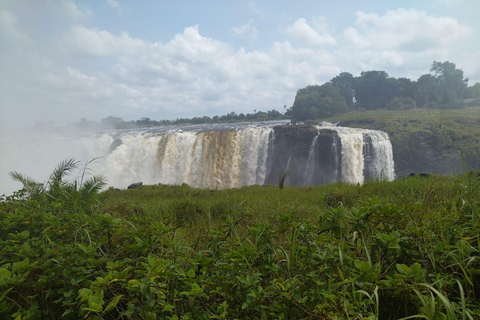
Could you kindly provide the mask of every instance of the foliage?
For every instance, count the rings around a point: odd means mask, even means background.
[[[443,62],[434,61],[430,69],[431,74],[423,74],[416,82],[406,78],[397,78],[391,77],[384,71],[379,70],[363,71],[357,78],[344,71],[330,80],[329,84],[334,86],[345,100],[348,108],[340,108],[333,105],[339,98],[328,101],[321,99],[321,95],[314,93],[324,86],[308,86],[298,91],[293,105],[287,114],[295,120],[310,120],[323,118],[354,109],[361,110],[377,110],[381,109],[402,110],[412,109],[416,107],[430,109],[458,109],[467,106],[477,106],[480,99],[479,89],[480,84],[476,84],[471,87],[467,87],[468,79],[463,79],[463,71],[456,68],[455,64],[447,61]]]
[[[87,209],[92,205],[94,197],[106,184],[106,177],[99,175],[91,175],[88,165],[96,159],[94,159],[88,162],[83,169],[80,176],[72,182],[64,180],[68,176],[79,167],[80,162],[72,158],[61,161],[53,171],[46,183],[40,183],[29,177],[15,171],[9,173],[10,177],[14,180],[22,183],[25,194],[28,198],[47,201],[48,203],[55,202],[60,206],[64,203],[68,203],[78,209]],[[85,180],[87,174],[91,176]]]
[[[104,200],[103,205],[81,210],[69,198],[34,197],[21,190],[0,201],[0,318],[25,319],[355,319],[393,319],[418,317],[432,319],[474,319],[480,316],[479,299],[480,173],[466,171],[463,175],[448,177],[410,178],[389,182],[368,181],[362,186],[339,183],[311,188],[260,186],[218,191],[194,189],[187,186],[152,186],[122,191],[111,189],[93,197]],[[70,192],[69,183],[59,187]]]
[[[412,98],[408,97],[395,97],[388,105],[388,109],[393,110],[407,110],[416,108],[416,104],[414,100]]]
[[[298,90],[292,109],[291,114],[292,118],[300,120],[323,118],[332,116],[338,113],[343,113],[347,111],[348,107],[344,98],[338,89],[332,85],[327,83],[321,86],[308,86],[305,88]]]

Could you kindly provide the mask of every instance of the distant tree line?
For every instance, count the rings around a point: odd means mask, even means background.
[[[273,109],[266,112],[254,110],[254,113],[239,113],[231,112],[225,115],[209,117],[208,116],[188,118],[180,118],[173,120],[153,120],[147,117],[144,117],[138,120],[124,121],[122,118],[111,116],[101,119],[100,123],[93,121],[89,121],[84,118],[81,119],[80,123],[74,123],[73,126],[83,129],[90,129],[95,128],[99,129],[103,128],[116,129],[126,129],[144,127],[166,126],[179,125],[189,125],[215,123],[223,123],[249,121],[253,122],[262,121],[266,121],[287,119],[283,113]],[[287,109],[285,105],[284,107],[285,111]]]
[[[444,109],[462,108],[468,105],[480,105],[480,82],[468,88],[468,79],[464,78],[462,69],[456,69],[456,64],[448,62],[433,62],[429,74],[424,74],[416,82],[406,78],[392,78],[384,71],[363,71],[358,78],[347,72],[342,72],[327,83],[320,85],[310,85],[297,91],[293,106],[286,111],[286,116],[296,120],[319,119],[354,110],[372,110],[381,109],[406,110],[415,108]]]

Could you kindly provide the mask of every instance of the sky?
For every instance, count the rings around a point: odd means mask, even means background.
[[[14,126],[47,122],[61,125],[84,118],[97,121],[108,116],[117,116],[127,121],[148,117],[156,120],[221,115],[231,112],[242,113],[275,109],[284,112],[284,106],[291,107],[297,90],[308,85],[325,83],[344,70],[358,76],[362,71],[383,70],[393,77],[406,77],[414,80],[428,72],[433,61],[451,61],[463,70],[471,85],[480,81],[480,0],[384,1],[365,0],[265,1],[189,1],[55,0],[0,0],[0,134],[4,135]]]

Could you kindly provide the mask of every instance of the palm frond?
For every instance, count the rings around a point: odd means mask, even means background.
[[[104,176],[100,175],[95,175],[86,180],[83,184],[80,189],[81,194],[95,194],[99,192],[106,184],[106,179]]]
[[[49,181],[50,188],[51,187],[56,187],[61,185],[62,183],[63,178],[68,175],[74,170],[76,169],[79,163],[80,162],[72,158],[69,159],[66,159],[60,162],[56,167],[50,176]]]
[[[12,180],[17,181],[23,184],[23,188],[26,190],[29,195],[36,195],[42,192],[44,187],[43,184],[39,183],[33,179],[16,171],[12,171],[8,173]]]
[[[9,176],[15,181],[21,182],[23,185],[25,187],[29,185],[32,185],[38,183],[33,179],[16,171],[11,171],[10,173],[9,171]]]

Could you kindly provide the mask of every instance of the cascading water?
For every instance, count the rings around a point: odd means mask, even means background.
[[[185,183],[195,187],[220,189],[245,186],[255,184],[278,183],[279,176],[283,173],[287,173],[286,185],[311,185],[334,182],[340,180],[350,183],[363,183],[365,179],[394,179],[394,172],[392,150],[388,135],[380,131],[339,127],[329,124],[308,129],[291,126],[282,126],[284,134],[277,133],[281,128],[271,124],[211,128],[197,127],[184,130],[177,128],[173,130],[114,133],[109,133],[93,138],[85,138],[89,158],[101,156],[103,161],[94,169],[108,178],[111,185],[123,187],[135,181],[142,181],[146,184],[180,184]],[[300,130],[301,135],[290,135],[291,130]]]
[[[315,164],[316,156],[315,158],[316,153],[317,141],[319,136],[317,134],[314,139],[312,143],[310,148],[306,166],[304,176],[305,186],[311,185],[312,183],[312,178],[315,168]]]
[[[238,187],[255,184],[264,184],[267,160],[268,138],[273,127],[264,126],[208,131],[190,131],[176,130],[157,133],[144,133],[127,132],[114,137],[108,134],[104,134],[93,142],[86,142],[90,149],[90,157],[101,155],[103,161],[95,167],[96,171],[108,177],[110,185],[125,186],[134,181],[142,181],[146,184],[179,184],[186,183],[195,187],[220,189]],[[111,144],[118,140],[122,142],[109,153]]]
[[[350,183],[362,183],[366,179],[394,180],[394,170],[392,148],[387,134],[380,131],[339,127],[327,123],[317,127],[302,125],[287,125],[283,122],[204,125],[185,127],[164,127],[124,131],[108,131],[101,134],[84,136],[80,138],[52,138],[41,144],[37,142],[25,146],[25,154],[16,162],[24,166],[7,168],[31,175],[27,168],[44,168],[44,177],[32,176],[36,180],[42,181],[61,159],[73,157],[84,162],[98,158],[89,168],[107,177],[109,185],[124,188],[134,182],[141,181],[145,184],[188,184],[194,187],[221,189],[251,185],[278,184],[281,176],[286,177],[284,185],[315,185],[329,183],[341,180]],[[35,163],[27,163],[33,154],[37,155]]]

